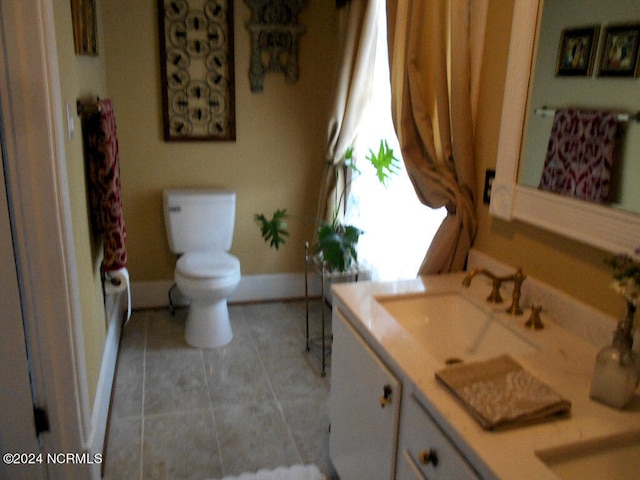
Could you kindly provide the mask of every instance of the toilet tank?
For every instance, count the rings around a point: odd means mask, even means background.
[[[229,250],[232,244],[235,218],[235,192],[226,190],[210,189],[170,189],[163,192],[163,198],[165,222],[170,249],[173,253],[180,254],[191,251]]]

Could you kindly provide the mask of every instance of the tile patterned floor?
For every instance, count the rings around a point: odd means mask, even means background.
[[[327,406],[330,380],[330,368],[325,379],[319,375],[320,356],[317,348],[308,353],[304,349],[305,302],[277,302],[271,303],[229,306],[234,338],[228,346],[215,349],[196,349],[186,346],[183,337],[187,309],[178,309],[174,317],[166,310],[136,311],[124,330],[118,362],[106,452],[105,479],[193,479],[202,480],[298,463],[316,464],[328,478],[337,478],[328,456],[329,423]],[[320,301],[312,302],[313,325],[319,325]]]

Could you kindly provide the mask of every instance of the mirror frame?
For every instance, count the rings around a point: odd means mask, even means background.
[[[492,188],[489,212],[494,216],[506,220],[520,220],[570,238],[613,253],[625,253],[637,257],[636,249],[640,246],[640,215],[547,192],[517,183],[519,162],[524,128],[529,86],[531,79],[531,67],[535,52],[535,42],[538,19],[542,12],[543,0],[515,0],[514,8],[501,120],[495,178]]]

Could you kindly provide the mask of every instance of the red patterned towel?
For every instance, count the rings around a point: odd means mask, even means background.
[[[556,111],[539,188],[584,200],[595,202],[606,202],[609,197],[612,164],[616,143],[616,135],[618,124],[616,113],[601,111],[583,111],[575,109],[558,109]]]
[[[88,165],[89,191],[91,214],[94,232],[104,234],[104,250],[103,269],[108,272],[125,267],[127,262],[127,256],[125,246],[126,234],[121,197],[121,190],[118,145],[114,109],[111,100],[100,100],[95,110],[90,113],[83,114],[83,132]]]

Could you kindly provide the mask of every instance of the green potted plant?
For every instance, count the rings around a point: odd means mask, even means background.
[[[345,198],[347,187],[338,198],[332,214],[332,222],[324,223],[318,228],[316,241],[313,247],[314,253],[326,266],[331,272],[344,272],[357,262],[357,246],[362,230],[352,225],[345,225],[340,222],[340,214]],[[286,243],[286,239],[289,235],[286,219],[289,218],[286,209],[277,209],[269,220],[264,214],[257,214],[253,217],[260,227],[263,239],[276,249]],[[383,138],[380,142],[377,153],[370,149],[366,158],[375,169],[377,177],[381,184],[386,186],[390,177],[397,173],[399,160],[394,154],[393,149],[389,147],[387,142]],[[349,147],[345,153],[343,163],[354,174],[360,173],[353,161],[353,148]]]

